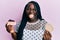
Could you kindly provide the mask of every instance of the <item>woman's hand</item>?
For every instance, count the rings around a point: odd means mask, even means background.
[[[12,33],[14,32],[14,30],[13,26],[17,23],[14,22],[16,21],[10,20],[9,19],[5,26],[7,31],[7,32]]]
[[[45,40],[51,40],[52,35],[51,34],[49,31],[45,30],[43,38]]]
[[[17,40],[16,33],[14,30],[13,25],[11,25],[9,24],[8,26],[8,23],[5,25],[7,32],[11,33],[12,38],[15,40]]]
[[[6,23],[6,27],[5,25],[7,32],[11,33],[15,32],[14,31],[13,25],[7,25]]]

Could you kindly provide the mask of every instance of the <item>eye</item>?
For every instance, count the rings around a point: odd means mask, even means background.
[[[25,9],[28,10],[29,10],[29,8]]]
[[[33,9],[33,11],[36,11],[36,9]]]
[[[29,5],[26,9],[26,10],[30,10]]]

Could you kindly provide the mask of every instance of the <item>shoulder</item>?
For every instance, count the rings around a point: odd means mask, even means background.
[[[45,30],[49,31],[50,32],[54,31],[53,30],[53,28],[52,24],[48,23],[47,21],[43,19],[41,22],[43,22],[41,23],[45,25]]]
[[[41,23],[45,25],[47,24],[47,21],[43,19],[42,21],[41,19]]]

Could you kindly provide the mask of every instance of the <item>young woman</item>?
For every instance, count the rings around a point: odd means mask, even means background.
[[[21,22],[17,31],[18,32],[15,32],[12,26],[14,25],[8,25],[6,24],[6,28],[9,33],[12,29],[13,31],[11,34],[14,40],[51,40],[51,36],[52,37],[50,32],[49,31],[45,29],[45,25],[46,27],[48,23],[42,18],[39,4],[36,2],[34,1],[30,1],[32,2],[27,3],[24,9],[24,10]],[[9,28],[8,26],[9,26],[11,27]],[[49,25],[48,26],[49,28]]]

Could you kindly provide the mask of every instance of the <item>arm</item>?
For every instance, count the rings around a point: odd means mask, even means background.
[[[17,36],[16,32],[12,33],[11,34],[12,38],[15,40],[17,40]]]
[[[12,26],[13,25],[8,25],[7,27],[7,23],[5,26],[8,33],[10,33],[13,39],[16,40],[17,40],[17,35]],[[12,31],[11,32],[11,30],[12,30]]]

